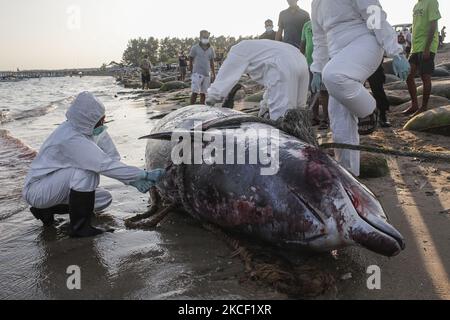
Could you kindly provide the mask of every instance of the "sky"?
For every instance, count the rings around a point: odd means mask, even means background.
[[[104,62],[120,61],[129,39],[139,37],[196,37],[201,29],[207,29],[214,35],[257,35],[264,32],[264,21],[269,17],[277,24],[279,12],[287,7],[287,0],[0,0],[0,70],[54,69],[90,67],[100,67]],[[412,10],[417,0],[379,0],[388,15],[388,21],[392,24],[412,22]],[[443,18],[440,22],[440,27],[444,25],[450,26],[450,5],[450,0],[439,0]],[[300,0],[299,5],[310,13],[311,0]]]

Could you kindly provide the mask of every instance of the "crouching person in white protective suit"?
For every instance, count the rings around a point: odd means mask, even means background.
[[[270,40],[245,40],[232,47],[227,58],[222,66],[216,79],[208,91],[206,103],[210,106],[222,101],[239,81],[242,75],[247,73],[255,81],[264,86],[266,90],[261,106],[260,116],[264,116],[267,110],[272,120],[276,120],[283,116],[289,109],[306,107],[309,82],[309,74],[308,65],[305,58],[298,49],[291,45]]]
[[[70,232],[72,237],[88,237],[100,234],[103,230],[92,227],[90,221],[93,214],[107,208],[112,203],[112,196],[108,191],[98,188],[101,175],[116,179],[127,185],[135,186],[140,192],[145,193],[159,181],[164,173],[163,169],[147,172],[136,167],[128,166],[120,162],[120,156],[104,125],[105,115],[105,107],[91,93],[82,92],[75,100],[66,113],[67,121],[60,125],[45,141],[32,164],[23,189],[23,195],[28,204],[32,206],[31,211],[35,217],[43,222],[46,227],[54,224],[54,214],[70,214]]]
[[[358,118],[364,118],[372,114],[376,107],[376,101],[365,88],[363,84],[377,69],[382,61],[384,52],[390,57],[394,57],[393,66],[398,76],[405,80],[409,71],[409,63],[402,54],[403,48],[398,44],[396,32],[386,20],[387,17],[378,0],[314,0],[312,4],[312,22],[314,49],[312,66],[313,78],[311,86],[313,92],[320,90],[322,79],[330,95],[329,110],[333,139],[335,143],[359,145]],[[359,151],[336,150],[336,158],[341,164],[356,176],[360,175],[360,155]]]

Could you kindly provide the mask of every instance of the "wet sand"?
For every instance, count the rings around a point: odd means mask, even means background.
[[[198,222],[182,213],[172,213],[156,229],[148,231],[134,231],[125,229],[124,220],[147,209],[148,196],[139,194],[135,190],[110,179],[102,179],[102,186],[112,192],[114,199],[112,206],[96,218],[97,224],[116,228],[116,232],[91,239],[69,239],[66,234],[68,217],[61,217],[56,228],[46,230],[31,215],[16,193],[20,188],[29,160],[14,158],[7,154],[25,154],[16,150],[23,145],[13,143],[0,160],[0,166],[10,166],[11,177],[7,192],[0,193],[0,262],[0,299],[278,299],[297,298],[302,296],[285,294],[262,282],[250,280],[245,273],[244,265],[221,239],[201,226]],[[393,224],[406,238],[408,248],[397,257],[388,259],[356,247],[318,255],[278,251],[263,244],[244,242],[253,253],[288,260],[290,266],[299,267],[307,266],[327,273],[335,279],[335,286],[317,298],[332,299],[449,299],[450,249],[450,199],[449,195],[450,165],[421,162],[405,158],[389,158],[390,173],[388,177],[363,181],[377,194]],[[118,87],[104,95],[110,111],[108,118],[115,121],[108,125],[125,163],[142,167],[144,163],[145,142],[136,139],[148,133],[155,122],[150,117],[185,104],[189,90],[165,94],[143,94]],[[379,129],[376,134],[364,139],[366,143],[386,145],[393,148],[410,147],[420,150],[449,151],[450,143],[448,137],[404,132],[400,127],[407,119],[393,115],[394,129]],[[64,118],[62,108],[58,108],[50,119],[39,118],[19,123],[27,126],[26,130],[18,129],[18,122],[3,125],[2,129],[10,131],[12,136],[37,150],[46,133]],[[80,265],[82,291],[68,291],[66,268],[71,265]],[[372,264],[381,267],[382,290],[368,290],[366,283],[369,276],[366,271]],[[241,108],[256,104],[240,104]]]

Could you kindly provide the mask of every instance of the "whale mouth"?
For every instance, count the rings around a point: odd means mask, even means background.
[[[353,240],[360,245],[372,251],[390,257],[396,256],[397,255],[406,248],[405,240],[397,230],[387,222],[373,215],[372,214],[370,219],[360,215],[361,219],[367,223],[366,227],[362,228],[355,228],[350,231],[350,235]]]
[[[358,215],[365,223],[351,229],[349,233],[353,240],[360,245],[372,251],[390,257],[398,255],[406,246],[403,236],[389,223],[387,218],[383,215],[377,214],[377,212],[383,212],[380,204],[379,206],[381,211],[377,210],[373,210],[378,206],[373,206],[370,211],[362,210],[359,201],[352,192],[346,191]]]
[[[386,221],[375,215],[368,215],[365,217],[359,214],[360,217],[368,224],[375,229],[384,234],[394,239],[398,242],[399,247],[403,250],[406,248],[405,240],[404,239],[400,232],[396,230],[393,226]]]

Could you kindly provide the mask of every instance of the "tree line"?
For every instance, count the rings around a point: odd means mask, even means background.
[[[152,63],[156,64],[160,62],[165,64],[170,63],[177,63],[179,54],[183,51],[187,56],[191,48],[194,44],[199,42],[199,38],[175,38],[167,37],[162,39],[158,39],[154,37],[149,37],[148,39],[142,38],[133,39],[129,40],[126,50],[124,51],[122,59],[124,64],[132,66],[139,66],[144,56],[147,55]],[[219,37],[210,37],[211,44],[214,48],[218,56],[224,56],[229,51],[231,47],[243,40],[252,39],[256,37],[250,36],[245,37],[241,36],[237,38],[231,37],[219,36]]]

